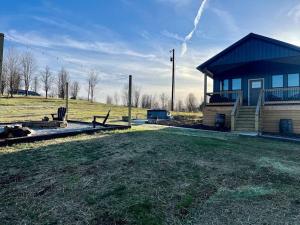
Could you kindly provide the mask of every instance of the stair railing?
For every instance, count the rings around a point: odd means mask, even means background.
[[[262,110],[263,100],[264,91],[262,90],[261,89],[257,104],[255,114],[255,130],[258,134],[260,131],[260,122]]]
[[[235,129],[236,118],[238,114],[239,109],[242,104],[243,100],[243,93],[241,90],[238,94],[238,95],[233,108],[231,114],[231,131],[234,131]]]

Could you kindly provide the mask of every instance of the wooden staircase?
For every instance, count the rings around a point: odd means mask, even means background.
[[[235,123],[235,127],[234,131],[241,132],[255,132],[255,117],[256,107],[254,106],[240,106],[240,108],[238,110]]]

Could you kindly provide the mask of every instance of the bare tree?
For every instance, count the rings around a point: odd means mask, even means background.
[[[21,73],[24,83],[25,95],[28,96],[28,93],[32,79],[33,79],[33,75],[35,72],[37,67],[36,65],[36,61],[32,53],[28,51],[26,52],[24,52],[21,56]]]
[[[89,93],[91,94],[89,94],[91,102],[93,102],[94,98],[94,94],[96,86],[99,82],[99,77],[97,72],[93,70],[89,73],[88,81],[89,87]],[[88,98],[89,100],[89,97]]]
[[[180,112],[184,110],[184,105],[182,100],[181,99],[179,100],[178,101],[176,105],[176,109],[179,113]]]
[[[197,109],[197,100],[194,94],[192,93],[188,94],[188,95],[186,99],[186,107],[189,112],[195,112]]]
[[[146,108],[149,109],[153,107],[154,106],[155,98],[154,96],[146,94],[143,94],[141,98],[141,104],[142,108]]]
[[[162,93],[160,96],[160,101],[162,110],[163,109],[167,109],[168,105],[168,100],[169,98],[167,94],[166,93]]]
[[[69,82],[69,75],[67,71],[62,67],[58,74],[57,86],[58,88],[58,97],[64,99],[66,95],[66,83]]]
[[[140,104],[141,94],[141,88],[137,87],[135,87],[133,93],[133,98],[134,104],[133,102],[134,106],[134,107],[138,108]]]
[[[129,102],[128,101],[128,85],[124,85],[122,92],[122,100],[123,106],[128,106]]]
[[[41,79],[44,92],[45,90],[45,95],[46,99],[48,98],[48,94],[51,88],[53,83],[53,79],[52,74],[49,67],[47,65],[44,70],[44,71],[41,72]]]
[[[77,99],[80,88],[79,82],[78,81],[74,81],[73,83],[72,81],[71,88],[71,98],[73,99]]]
[[[114,94],[114,104],[117,105],[119,104],[119,95],[116,91]]]
[[[13,94],[16,93],[19,88],[20,84],[20,60],[19,55],[17,51],[13,49],[9,49],[7,57],[5,61],[6,68],[7,74],[7,80],[9,87],[9,93],[12,98],[13,96]]]
[[[109,95],[107,95],[106,100],[106,104],[111,105],[113,102],[113,98]]]

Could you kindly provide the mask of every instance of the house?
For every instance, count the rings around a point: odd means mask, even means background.
[[[275,133],[279,132],[279,123],[281,119],[291,119],[293,124],[293,132],[300,135],[300,85],[299,81],[300,65],[300,47],[295,46],[281,41],[251,33],[196,68],[204,74],[204,98],[205,106],[203,114],[203,124],[209,126],[214,126],[216,114],[225,114],[226,126],[233,131],[241,131],[270,132]],[[207,83],[208,79],[213,79],[213,93],[207,93]]]

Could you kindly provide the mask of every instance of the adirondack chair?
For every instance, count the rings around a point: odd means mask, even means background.
[[[59,108],[58,109],[58,110],[56,114],[51,114],[53,119],[53,120],[60,121],[65,121],[66,117],[66,115],[67,111],[65,107],[61,107]]]
[[[107,126],[106,123],[109,117],[110,113],[111,110],[109,110],[106,116],[94,116],[93,123],[92,121],[93,125],[93,128],[96,128],[96,125],[105,126]],[[102,118],[104,119],[103,122],[97,122],[97,118]]]

